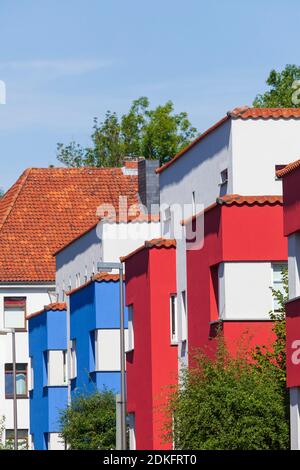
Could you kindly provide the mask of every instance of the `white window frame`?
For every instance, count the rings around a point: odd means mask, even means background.
[[[73,379],[77,377],[77,358],[76,341],[74,338],[72,341],[71,339],[70,358],[71,363],[70,366],[70,371],[71,377],[69,378]]]
[[[287,262],[273,262],[272,265],[272,286],[274,290],[281,290],[281,286],[283,291],[283,280],[282,278],[280,282],[275,279],[275,273],[279,273],[278,272],[282,273],[283,269],[287,268],[288,264]],[[273,295],[273,309],[274,313],[279,312],[279,309],[275,307],[277,307],[277,300]]]
[[[130,450],[136,450],[136,438],[135,419],[135,413],[130,413],[128,414],[129,428],[129,442]]]
[[[48,350],[47,353],[47,385],[50,387],[66,386],[67,384],[67,365],[66,358],[67,354],[66,350]],[[54,380],[52,376],[51,369],[52,371],[52,364],[50,364],[51,356],[52,351],[53,352],[57,352],[61,353],[61,358],[58,364],[58,360],[54,365],[56,368],[61,367],[61,374],[62,380]]]
[[[178,319],[177,314],[178,316],[177,301],[177,294],[171,294],[170,297],[170,338],[171,344],[177,345],[178,343]],[[173,331],[174,329],[174,333],[173,335]]]
[[[29,365],[28,370],[29,374],[28,381],[28,389],[29,391],[33,391],[34,387],[34,372],[33,361],[34,363],[33,357],[30,356],[29,359]]]
[[[187,341],[187,316],[186,297],[186,292],[184,289],[181,293],[181,340],[184,341],[182,342]]]
[[[128,340],[126,350],[126,352],[129,352],[134,350],[134,311],[133,304],[132,304],[127,307],[128,309]]]

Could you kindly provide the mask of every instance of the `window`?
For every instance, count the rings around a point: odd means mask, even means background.
[[[13,328],[17,330],[26,330],[26,297],[4,297],[4,328]]]
[[[182,327],[181,336],[182,341],[186,341],[187,339],[187,320],[186,301],[186,291],[182,291],[181,294],[181,323]]]
[[[129,433],[129,446],[130,450],[136,450],[136,441],[135,422],[135,413],[129,413],[128,415]]]
[[[126,352],[130,352],[130,351],[134,350],[134,332],[133,313],[133,305],[129,305],[128,308],[128,342],[126,350]]]
[[[273,287],[276,291],[280,291],[284,296],[286,294],[285,293],[283,281],[283,270],[287,268],[287,263],[275,263],[272,265],[273,273]],[[273,297],[273,306],[274,312],[276,312],[280,311],[281,306],[280,305],[277,298]]]
[[[30,391],[34,389],[34,372],[33,361],[33,357],[30,357],[29,360],[29,368],[30,374],[28,384],[29,382],[29,387],[28,385],[29,391]]]
[[[77,361],[76,344],[76,340],[72,340],[71,343],[71,379],[74,379],[76,376],[77,378]]]
[[[177,295],[173,293],[170,297],[170,326],[171,340],[171,344],[177,344],[178,340],[177,321]]]
[[[62,386],[66,385],[67,381],[66,366],[66,351],[62,350],[48,350],[48,363],[47,367],[48,373],[48,386]]]
[[[64,441],[60,434],[51,432],[52,433],[48,433],[47,438],[48,439],[47,446],[47,450],[66,450],[66,446]]]
[[[220,184],[221,186],[227,183],[228,181],[228,169],[225,169],[221,171],[220,176]]]
[[[195,216],[196,214],[196,208],[195,195],[195,191],[193,191],[192,194],[192,216]]]
[[[18,450],[27,450],[28,448],[28,430],[26,429],[19,429],[17,430]],[[11,449],[13,449],[14,441],[14,430],[12,429],[6,429],[5,434],[5,439],[7,446]]]
[[[16,364],[16,394],[18,398],[27,398],[27,364],[23,364],[19,363],[20,364]],[[13,398],[13,364],[5,364],[5,398]]]
[[[120,329],[96,329],[95,332],[95,352],[96,356],[95,365],[97,371],[120,371]],[[128,330],[126,328],[125,333],[125,351],[129,349],[127,344],[128,338],[127,334]]]
[[[164,210],[163,219],[163,232],[164,236],[166,236],[170,235],[171,231],[171,220],[172,218],[171,209],[169,206]]]

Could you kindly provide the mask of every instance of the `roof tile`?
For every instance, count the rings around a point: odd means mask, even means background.
[[[287,165],[283,168],[277,171],[276,172],[276,176],[279,178],[281,178],[286,175],[290,173],[296,169],[300,167],[300,159],[299,159]]]
[[[126,261],[134,255],[145,249],[152,248],[176,248],[176,241],[175,239],[171,239],[157,238],[158,239],[153,239],[149,241],[145,241],[145,243],[134,251],[123,257],[120,257],[121,262],[125,262]]]
[[[29,320],[34,317],[39,315],[47,311],[63,311],[67,309],[67,306],[65,302],[57,302],[55,303],[51,303],[47,305],[44,306],[44,308],[36,312],[30,314],[26,316],[27,320]]]
[[[121,168],[86,168],[32,168],[25,171],[17,181],[0,200],[0,282],[53,282],[55,278],[55,260],[52,255],[58,248],[72,240],[97,222],[96,210],[103,203],[111,204],[118,209],[120,195],[127,196],[129,205],[137,204],[137,176],[124,175]]]
[[[300,108],[251,108],[245,105],[245,106],[238,107],[232,110],[227,112],[227,115],[218,121],[212,126],[202,133],[194,140],[187,146],[178,153],[169,161],[160,167],[156,171],[157,173],[161,173],[183,155],[198,142],[204,138],[209,134],[220,126],[225,122],[231,118],[234,119],[244,119],[242,120],[251,119],[300,119]]]

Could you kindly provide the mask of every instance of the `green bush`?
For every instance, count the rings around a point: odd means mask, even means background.
[[[169,412],[172,417],[172,426],[169,430],[169,437],[173,438],[176,449],[204,450],[254,450],[287,449],[289,444],[289,426],[286,417],[286,411],[285,402],[279,382],[274,380],[273,375],[268,368],[260,370],[246,357],[230,357],[221,338],[219,338],[217,356],[211,359],[206,355],[199,352],[195,357],[193,368],[184,371],[181,386],[173,392],[169,404]]]
[[[112,391],[107,390],[102,392],[95,392],[90,395],[76,397],[72,402],[71,406],[61,413],[60,421],[61,427],[61,436],[68,444],[70,450],[109,450],[115,448],[116,431],[115,396]]]

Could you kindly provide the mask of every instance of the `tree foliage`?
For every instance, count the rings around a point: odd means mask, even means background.
[[[265,345],[256,347],[253,356],[256,364],[259,369],[268,368],[273,375],[274,380],[278,380],[283,387],[284,392],[287,394],[286,387],[286,331],[285,308],[285,303],[288,299],[288,272],[287,268],[283,268],[282,274],[283,282],[283,291],[272,289],[273,296],[277,301],[279,307],[278,311],[269,313],[271,320],[273,320],[273,326],[272,328],[275,335],[275,340],[273,343],[272,348],[269,348]]]
[[[258,94],[253,102],[253,106],[258,108],[265,107],[300,107],[300,82],[296,82],[300,80],[300,67],[296,65],[287,65],[282,71],[278,72],[272,69],[266,81],[267,85],[271,88],[263,94]]]
[[[174,113],[174,104],[170,101],[151,110],[148,98],[142,97],[133,101],[128,113],[123,115],[119,119],[115,112],[107,111],[104,120],[100,122],[95,117],[92,136],[92,146],[84,147],[73,141],[66,145],[61,143],[57,144],[57,160],[70,167],[91,166],[120,166],[124,156],[143,156],[149,159],[159,159],[161,163],[166,162],[190,142],[197,135],[197,130],[191,126],[187,113],[183,112],[178,114]]]
[[[168,417],[172,416],[172,425],[167,429],[168,439],[173,439],[176,449],[209,450],[264,450],[289,449],[289,431],[288,394],[285,384],[286,371],[285,358],[285,320],[284,303],[287,298],[287,270],[283,270],[284,291],[271,289],[280,307],[279,311],[271,314],[275,339],[271,348],[257,346],[254,352],[241,349],[235,357],[230,355],[220,333],[217,338],[217,352],[212,358],[199,350],[193,360],[193,367],[183,371],[181,383],[171,393],[168,408]]]
[[[115,396],[112,391],[107,390],[102,392],[94,392],[93,394],[85,396],[79,396],[74,399],[69,407],[61,413],[60,421],[62,438],[67,442],[71,450],[109,450],[115,448],[116,433]]]

